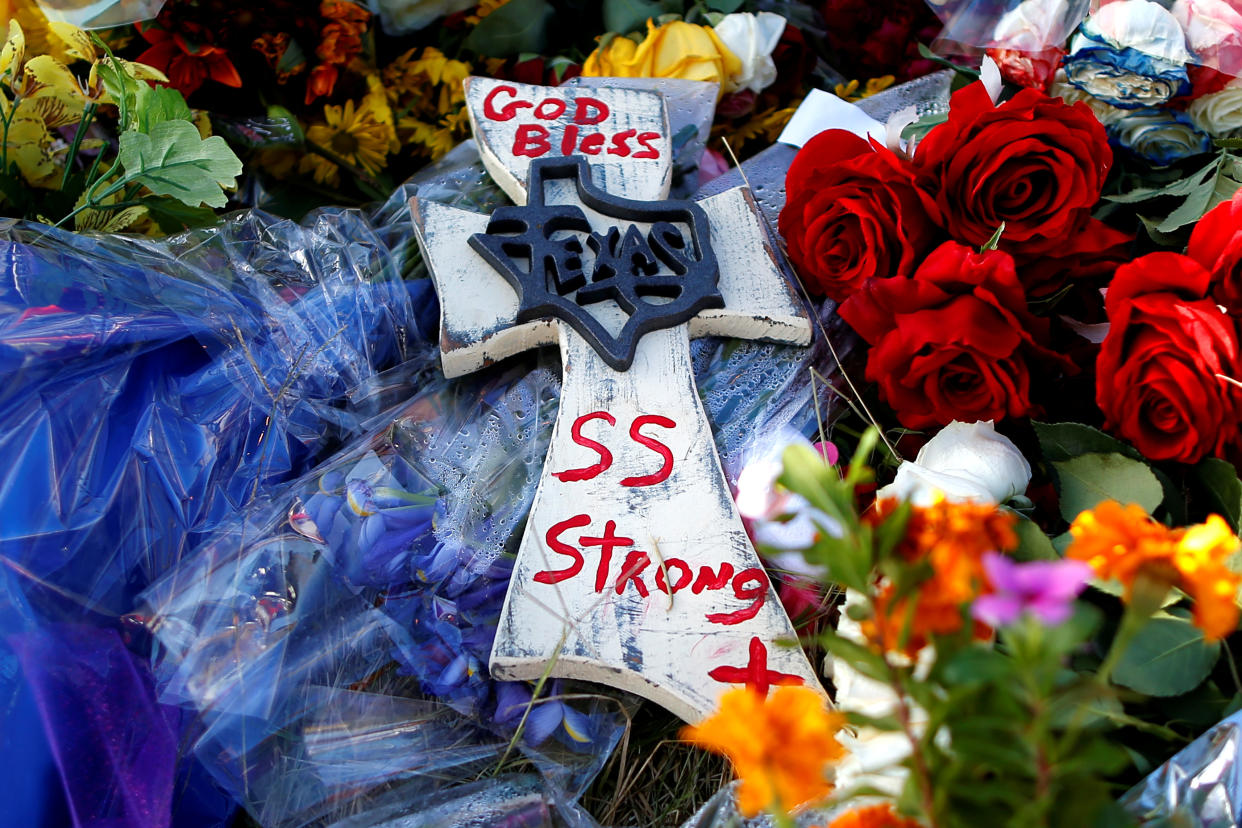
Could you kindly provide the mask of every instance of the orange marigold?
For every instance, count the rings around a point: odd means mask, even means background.
[[[927,644],[931,635],[956,633],[962,626],[961,606],[972,601],[988,588],[982,558],[988,551],[1001,551],[1016,548],[1015,517],[989,504],[950,501],[941,497],[927,507],[914,506],[903,538],[895,553],[911,565],[926,561],[932,572],[914,594],[896,598],[893,584],[884,584],[878,590],[875,618],[862,623],[863,634],[886,650],[902,649],[912,655]],[[879,522],[891,511],[894,501],[881,501],[869,520]],[[909,630],[904,647],[900,646],[903,633]]]
[[[919,823],[915,820],[903,817],[895,812],[891,804],[885,804],[853,809],[842,814],[833,820],[826,828],[920,828]]]
[[[821,696],[808,687],[789,685],[777,687],[767,698],[751,688],[733,688],[722,694],[718,711],[703,722],[682,729],[682,737],[693,744],[728,756],[741,782],[737,805],[744,815],[753,816],[766,808],[790,809],[827,795],[833,789],[825,774],[828,764],[841,758],[845,751],[834,737],[846,721],[841,714],[828,711]]]
[[[1194,600],[1194,622],[1209,640],[1221,639],[1237,627],[1239,612],[1236,596],[1242,577],[1230,570],[1225,562],[1238,548],[1238,539],[1221,517],[1212,514],[1205,523],[1185,528],[1170,529],[1151,519],[1140,506],[1132,504],[1124,506],[1114,501],[1106,501],[1078,515],[1070,529],[1073,540],[1065,552],[1067,557],[1087,562],[1101,578],[1115,579],[1126,586],[1126,599],[1130,598],[1135,580],[1140,575],[1180,588]]]

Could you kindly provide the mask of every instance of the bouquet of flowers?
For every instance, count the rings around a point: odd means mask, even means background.
[[[1119,0],[1089,16],[1063,49],[1062,16],[1039,17],[1027,0],[972,42],[989,52],[979,72],[966,71],[944,114],[890,119],[886,144],[837,129],[820,133],[802,147],[790,168],[779,224],[788,252],[811,295],[836,301],[838,313],[866,344],[862,379],[836,388],[844,404],[819,438],[856,447],[852,463],[829,462],[838,454],[797,445],[748,469],[738,481],[738,505],[754,522],[756,540],[840,620],[820,627],[813,639],[831,653],[840,713],[826,714],[788,688],[724,699],[718,715],[686,732],[690,739],[730,756],[743,779],[739,803],[745,812],[770,811],[781,823],[803,801],[829,802],[831,826],[1060,825],[1129,824],[1178,813],[1178,789],[1152,813],[1128,787],[1238,705],[1239,527],[1239,307],[1235,298],[1242,188],[1233,129],[1201,100],[1228,92],[1237,72],[1230,46],[1242,27],[1205,27],[1206,15],[1226,15],[1226,4],[1134,12],[1146,0]],[[1020,19],[1042,23],[1041,38],[1000,40]],[[742,722],[770,720],[774,740],[743,738]],[[949,13],[945,36],[964,39],[968,28]],[[797,721],[812,722],[810,742],[796,740]],[[1164,131],[1131,129],[1142,118]],[[835,766],[835,791],[824,774]]]

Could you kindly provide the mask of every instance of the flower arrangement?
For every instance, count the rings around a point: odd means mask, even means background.
[[[788,824],[807,804],[825,805],[821,826],[1128,824],[1120,793],[1238,705],[1240,18],[1228,2],[1115,0],[1091,15],[1047,0],[1027,0],[967,38],[959,18],[921,3],[170,0],[149,20],[92,32],[44,16],[38,5],[16,4],[0,50],[0,213],[84,233],[82,245],[107,244],[106,235],[183,233],[175,244],[258,248],[276,224],[228,229],[220,214],[246,206],[296,217],[387,197],[470,135],[461,81],[472,74],[554,84],[578,75],[702,79],[718,85],[712,142],[699,160],[698,181],[724,169],[724,143],[743,157],[773,141],[811,86],[857,101],[944,64],[918,43],[941,38],[988,52],[980,70],[962,69],[946,112],[893,120],[887,142],[823,132],[797,154],[777,228],[807,291],[858,335],[853,362],[821,366],[840,404],[824,418],[817,446],[795,446],[738,477],[738,505],[812,654],[830,653],[833,711],[818,694],[779,683],[723,696],[719,713],[681,732],[667,720],[561,680],[506,682],[488,676],[486,657],[511,568],[507,544],[534,492],[530,457],[541,457],[555,395],[539,370],[458,392],[430,388],[338,455],[337,431],[352,440],[378,411],[354,406],[371,392],[397,403],[403,382],[422,383],[431,357],[277,419],[298,435],[249,489],[291,484],[260,517],[251,495],[227,506],[255,524],[202,542],[202,523],[165,529],[178,550],[202,551],[187,568],[155,578],[102,566],[98,590],[164,599],[160,645],[137,609],[120,620],[128,639],[115,645],[158,740],[208,781],[175,779],[176,790],[214,791],[230,821],[240,801],[258,820],[326,820],[369,806],[404,783],[402,776],[487,779],[534,767],[566,794],[553,808],[510,815],[514,825],[610,796],[608,823],[683,819],[715,788],[726,755],[739,779],[737,807]],[[235,376],[257,365],[249,343],[304,324],[281,314],[325,299],[306,275],[279,268],[240,347],[183,393],[238,397]],[[56,340],[56,324],[90,302],[69,291],[5,319],[6,347]],[[701,788],[649,808],[646,820],[618,809],[647,767],[679,786],[676,771],[652,758],[673,749]],[[411,304],[408,328],[435,340],[425,279],[385,293],[381,305]],[[263,677],[295,677],[298,703],[262,697],[236,665],[260,664]],[[216,443],[207,415],[175,434],[206,458]],[[154,697],[190,699],[199,716],[168,726]],[[281,409],[288,389],[258,383],[244,392]],[[322,358],[312,336],[289,361],[295,373]],[[384,258],[359,273],[418,270],[418,262]],[[375,757],[403,751],[429,757],[424,769]],[[328,687],[357,708],[314,710]],[[285,763],[315,765],[317,776],[281,777]],[[204,349],[185,336],[180,358],[202,362]],[[13,271],[24,273],[26,241],[13,243]],[[145,362],[121,388],[139,397]],[[77,594],[47,571],[48,593]]]

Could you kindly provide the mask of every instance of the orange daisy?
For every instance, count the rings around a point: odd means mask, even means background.
[[[767,697],[750,688],[733,688],[721,695],[719,711],[702,722],[682,729],[682,738],[701,747],[728,756],[741,782],[737,805],[744,816],[754,816],[766,808],[789,810],[827,795],[833,788],[826,775],[827,767],[846,753],[834,736],[846,722],[843,715],[827,710],[821,696],[805,686],[787,685],[778,687]]]
[[[1018,544],[1013,527],[1016,517],[989,504],[950,501],[941,497],[928,507],[914,506],[903,539],[896,548],[896,554],[910,564],[927,563],[930,569],[928,578],[919,584],[915,593],[897,598],[895,584],[887,583],[880,586],[876,601],[876,618],[862,622],[863,633],[885,650],[901,649],[912,655],[927,644],[931,635],[956,633],[962,626],[961,606],[972,601],[988,587],[982,559],[986,553],[1011,549]],[[879,523],[892,510],[894,501],[881,501],[870,519]],[[903,634],[907,635],[904,646],[900,646]]]
[[[1226,561],[1238,548],[1238,539],[1221,517],[1212,514],[1205,523],[1185,528],[1171,529],[1153,520],[1137,505],[1122,506],[1114,501],[1105,501],[1079,515],[1071,525],[1072,542],[1066,551],[1066,557],[1087,562],[1101,578],[1115,579],[1125,586],[1128,601],[1139,575],[1180,588],[1194,600],[1194,622],[1209,640],[1219,639],[1236,629],[1239,613],[1236,597],[1242,577],[1227,568]]]
[[[853,809],[842,814],[833,820],[826,828],[921,828],[917,821],[897,815],[891,804],[885,804]]]

